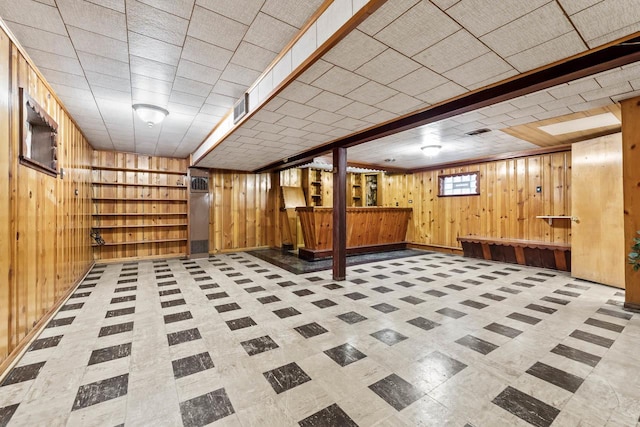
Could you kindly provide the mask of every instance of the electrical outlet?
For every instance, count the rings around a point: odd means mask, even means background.
[[[536,193],[541,193],[542,191],[542,190],[541,186],[537,186],[536,189]]]

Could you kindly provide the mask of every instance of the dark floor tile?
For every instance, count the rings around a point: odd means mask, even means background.
[[[471,300],[466,300],[461,302],[460,303],[460,304],[474,308],[478,309],[482,309],[488,307],[488,305],[483,303],[478,302]]]
[[[182,417],[182,422],[185,427],[201,427],[228,416],[234,414],[235,411],[226,393],[224,388],[222,388],[180,403],[180,409]]]
[[[130,286],[126,287],[116,288],[114,291],[114,293],[126,292],[131,291],[135,291],[137,290],[137,286]]]
[[[386,328],[371,334],[370,335],[375,338],[389,346],[391,346],[409,338],[391,329]]]
[[[557,309],[536,304],[530,304],[525,307],[526,308],[534,311],[543,312],[541,313],[551,314],[556,313]]]
[[[582,285],[574,284],[569,283],[564,286],[566,287],[583,290],[589,290],[590,288],[590,287]]]
[[[313,323],[308,324],[293,328],[298,332],[305,338],[309,338],[326,333],[329,331],[317,323],[313,322]]]
[[[170,269],[170,268],[161,268],[157,269],[154,269],[154,273],[156,274],[168,272],[172,271]]]
[[[349,312],[336,316],[336,317],[345,322],[349,324],[354,324],[362,321],[367,320],[367,318],[357,313],[352,311],[353,312]]]
[[[358,292],[352,292],[354,293],[345,294],[344,296],[349,298],[353,300],[357,300],[367,298],[367,297],[368,296]]]
[[[277,316],[282,319],[302,314],[299,311],[292,307],[289,307],[285,308],[273,311],[273,313],[277,315]]]
[[[490,273],[499,275],[503,276],[506,276],[510,274],[509,272],[497,271],[493,271]]]
[[[120,284],[132,283],[136,283],[137,282],[137,278],[133,278],[129,279],[122,279],[117,281],[118,286]],[[157,277],[160,278],[160,276]]]
[[[432,321],[422,317],[418,317],[407,321],[407,323],[420,328],[427,331],[441,325],[439,323]]]
[[[371,306],[371,307],[383,313],[390,313],[399,310],[398,308],[389,304],[385,303],[382,303]]]
[[[175,299],[177,300],[165,301],[161,302],[161,307],[164,308],[173,307],[175,306],[186,305],[186,301],[183,299]]]
[[[38,375],[40,371],[45,364],[45,362],[40,362],[27,365],[14,367],[4,379],[0,385],[0,387],[18,383],[35,379]]]
[[[395,270],[397,271],[393,271],[391,272],[397,275],[405,275],[410,274],[406,271],[400,270]]]
[[[72,324],[75,318],[76,317],[68,317],[64,318],[54,319],[47,324],[46,328],[52,328],[56,327],[65,326]]]
[[[442,297],[448,295],[447,293],[441,291],[435,290],[428,290],[422,293],[427,294],[436,297]]]
[[[79,285],[77,289],[88,289],[95,288],[97,285],[97,283],[87,283],[85,284]]]
[[[241,285],[249,283],[253,283],[253,280],[246,278],[247,279],[243,279],[237,280],[235,282],[236,284]]]
[[[277,394],[287,391],[311,380],[309,376],[294,362],[263,373],[264,376]]]
[[[164,323],[167,324],[173,323],[186,320],[191,319],[193,318],[191,312],[189,311],[185,311],[187,312],[183,312],[167,315],[164,316]]]
[[[521,334],[523,331],[503,325],[496,323],[492,323],[484,327],[484,329],[491,331],[510,338],[514,338]]]
[[[581,296],[581,294],[576,292],[566,291],[567,290],[557,289],[559,290],[555,290],[553,293],[562,295],[576,298],[580,296]]]
[[[534,277],[525,277],[524,281],[525,280],[528,280],[536,282],[541,283],[545,282],[547,279],[545,279]]]
[[[396,285],[398,285],[406,288],[410,288],[416,286],[415,284],[407,281],[399,281],[401,282],[396,282]]]
[[[569,304],[570,301],[568,300],[558,298],[547,296],[540,298],[540,300],[556,304],[561,305],[565,305]]]
[[[535,325],[541,321],[541,319],[526,315],[520,313],[514,312],[507,316],[508,318],[532,325]]]
[[[278,282],[278,285],[282,287],[296,286],[297,284],[295,282],[289,281],[286,281],[282,282]]]
[[[277,274],[272,274],[270,275],[265,276],[265,278],[271,280],[280,278],[283,277]]]
[[[29,347],[28,351],[34,351],[54,347],[58,345],[60,341],[63,337],[63,335],[56,336],[45,338],[41,338],[34,341]]]
[[[215,308],[218,313],[222,313],[241,309],[241,308],[238,304],[234,302],[235,303],[231,303],[219,305],[215,306]]]
[[[217,299],[226,298],[230,296],[225,292],[218,292],[216,293],[207,294],[206,296],[209,300],[213,300]]]
[[[438,351],[434,351],[419,361],[420,367],[425,374],[425,378],[423,378],[433,384],[441,383],[454,376],[467,367],[467,365]]]
[[[103,402],[114,399],[127,394],[128,388],[128,374],[124,374],[122,375],[81,386],[78,391],[75,400],[73,404],[72,411],[84,408]]]
[[[125,302],[134,301],[136,300],[136,295],[131,295],[127,296],[120,297],[114,298],[112,298],[110,303],[113,304]]]
[[[98,337],[102,337],[121,333],[128,332],[133,330],[134,322],[129,322],[118,324],[102,327],[100,330]]]
[[[77,303],[73,304],[66,304],[62,306],[59,310],[60,311],[69,311],[73,310],[80,309],[83,307],[84,303]]]
[[[614,323],[603,321],[597,319],[591,318],[589,318],[583,323],[593,326],[612,331],[617,332],[621,332],[624,330],[624,326],[619,325]]]
[[[340,285],[335,283],[333,283],[329,284],[323,285],[323,287],[328,289],[330,290],[334,290],[343,288],[344,287]]]
[[[490,293],[483,293],[485,294],[481,294],[480,297],[496,301],[501,301],[507,298],[505,297]]]
[[[390,405],[399,412],[425,395],[425,392],[419,389],[395,374],[392,374],[387,377],[369,386],[369,388]]]
[[[195,271],[190,271],[190,274],[193,275],[201,274],[205,274],[207,273],[203,270],[193,270]],[[238,275],[240,275],[239,273]],[[229,274],[228,276],[230,276]]]
[[[159,295],[160,297],[164,296],[177,294],[181,293],[181,290],[179,289],[169,289],[167,290],[159,291]]]
[[[74,293],[69,297],[70,299],[81,298],[87,297],[91,295],[91,292],[78,292]]]
[[[475,337],[471,335],[467,335],[463,337],[455,341],[455,342],[468,348],[484,355],[488,354],[498,348],[498,346],[494,344],[479,338]]]
[[[463,283],[470,284],[476,286],[482,284],[482,282],[476,280],[470,279],[466,279],[462,281]]]
[[[607,315],[609,316],[627,320],[629,320],[632,318],[632,314],[620,312],[618,311],[605,308],[601,308],[597,310],[598,315],[599,314]]]
[[[226,323],[230,330],[234,331],[235,330],[241,329],[258,325],[249,317],[244,317],[242,318],[235,319],[227,321],[226,322]]]
[[[117,345],[100,349],[92,351],[88,364],[88,365],[92,365],[109,361],[121,358],[130,356],[132,344],[130,342],[125,344]]]
[[[363,279],[358,278],[350,280],[350,282],[357,284],[362,284],[367,283],[367,281]]]
[[[179,344],[186,342],[197,340],[202,338],[198,329],[196,327],[191,329],[185,330],[167,334],[168,345],[171,346]]]
[[[299,422],[300,427],[330,427],[334,426],[345,427],[359,427],[337,404],[333,404],[319,411],[300,421]]]
[[[261,297],[257,298],[258,301],[263,304],[267,304],[276,302],[281,301],[277,296],[273,295],[268,295],[270,296]]]
[[[269,336],[264,336],[246,341],[240,343],[249,356],[251,356],[275,349],[279,347],[277,343]]]
[[[588,342],[602,347],[609,348],[612,346],[615,341],[611,339],[587,332],[579,330],[574,330],[569,336],[574,338]]]
[[[208,276],[202,276],[193,278],[194,280],[194,281],[198,282],[212,280],[212,277],[207,275]]]
[[[320,299],[322,300],[314,301],[311,303],[314,304],[314,305],[322,309],[323,309],[337,305],[338,304],[328,299]]]
[[[505,288],[504,286],[497,289],[499,291],[516,295],[522,292],[522,291],[506,287]]]
[[[425,300],[418,298],[414,296],[406,296],[399,299],[401,300],[408,303],[415,305],[425,302]]]
[[[366,355],[358,350],[350,344],[346,343],[344,344],[325,351],[323,352],[337,363],[342,367],[343,367],[362,359],[366,357]]]
[[[451,275],[444,273],[436,273],[433,275],[443,278],[450,278],[451,276]]]
[[[264,289],[262,286],[255,286],[251,287],[245,288],[243,289],[248,293],[253,293],[258,292],[265,291],[265,287]]]
[[[156,279],[159,280],[161,279],[172,278],[174,277],[173,274],[163,274],[159,275],[156,275]]]
[[[159,282],[157,286],[160,287],[170,286],[173,285],[177,285],[177,281],[173,280],[171,281],[167,281]]]
[[[451,318],[457,319],[467,315],[468,314],[454,309],[448,308],[443,308],[435,312]]]
[[[445,285],[445,287],[453,290],[460,291],[468,289],[465,287],[453,284],[448,284],[450,285]]]
[[[521,282],[517,281],[519,282],[513,282],[512,285],[527,288],[531,288],[535,286],[536,285],[529,283]]]
[[[429,283],[434,281],[435,280],[427,277],[419,277],[415,279],[421,281],[425,283]]]
[[[9,426],[8,425],[12,417],[17,409],[19,405],[20,404],[14,404],[9,406],[1,407],[0,410],[0,426],[3,427]],[[312,426],[314,425],[312,424],[308,424]]]
[[[381,274],[376,274],[378,275],[374,275],[373,278],[375,278],[379,280],[381,280],[388,279],[389,277],[385,275]]]
[[[243,275],[242,273],[238,272],[234,272],[232,273],[227,273],[226,276],[231,278],[234,277],[239,277]]]
[[[201,290],[206,290],[210,289],[219,288],[220,286],[216,283],[212,283],[210,284],[204,284],[199,286]]]
[[[537,427],[547,427],[551,425],[560,412],[558,409],[514,388],[509,386],[491,401],[496,405],[527,422]]]
[[[584,379],[564,371],[545,364],[543,363],[537,362],[525,372],[529,374],[566,390],[572,393],[575,393],[583,382]]]
[[[172,361],[172,365],[174,376],[177,379],[203,371],[214,367],[214,364],[208,352],[205,352],[187,357]]]
[[[601,359],[601,357],[567,346],[559,343],[556,347],[551,350],[552,353],[560,355],[568,358],[577,362],[585,364],[589,366],[594,367],[598,364]]]
[[[496,280],[496,277],[491,276],[487,275],[480,275],[477,277],[482,279],[489,280]]]
[[[300,297],[315,294],[314,292],[308,289],[301,289],[303,290],[299,290],[292,292],[296,295]]]
[[[373,290],[380,293],[385,293],[392,292],[393,290],[384,286],[379,286],[371,289]]]

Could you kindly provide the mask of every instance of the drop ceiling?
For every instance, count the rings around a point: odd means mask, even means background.
[[[640,11],[635,0],[501,0],[389,0],[199,161],[198,166],[244,170],[253,170],[379,124],[598,47],[640,31]],[[259,76],[321,5],[322,0],[174,0],[112,0],[108,1],[58,0],[0,0],[0,14],[50,83],[94,147],[184,158],[195,150],[232,105]],[[505,131],[523,125],[612,105],[621,98],[640,94],[640,65],[634,64],[348,149],[349,161],[386,167],[384,159],[395,158],[394,167],[412,169],[443,162],[532,148],[539,146]],[[158,104],[172,112],[163,124],[150,129],[132,115],[131,104],[135,102]],[[444,145],[438,158],[423,157],[418,146],[426,142]],[[492,131],[472,137],[465,134],[481,127]]]

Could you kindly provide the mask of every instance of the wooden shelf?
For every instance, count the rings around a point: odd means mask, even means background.
[[[91,245],[95,247],[100,246],[115,246],[128,245],[141,244],[156,243],[179,242],[187,241],[187,238],[177,238],[175,239],[166,239],[152,240],[130,241],[116,243],[110,242],[112,243],[106,243],[103,245],[99,245],[95,243]]]
[[[96,166],[92,166],[92,170],[97,170],[114,171],[121,172],[119,171],[128,172],[153,173],[166,174],[183,175],[187,176],[187,172],[182,171],[178,171],[155,169],[147,169],[125,168],[118,167]]]
[[[177,198],[170,199],[166,198],[142,198],[128,199],[130,198],[125,199],[117,197],[94,197],[93,200],[96,201],[115,201],[128,202],[153,201],[162,202],[166,201],[177,202],[187,202],[187,199]]]
[[[187,223],[180,223],[176,224],[153,224],[131,225],[111,225],[105,226],[95,225],[91,228],[98,229],[108,229],[131,228],[143,228],[168,227],[187,226]]]
[[[116,186],[143,187],[169,188],[175,188],[186,189],[189,188],[185,185],[178,185],[156,184],[151,184],[129,183],[107,182],[94,182],[91,184],[96,185]]]
[[[548,220],[548,224],[551,225],[554,219],[568,219],[572,220],[575,219],[571,216],[559,216],[547,215],[543,215],[541,216],[536,216],[536,218],[540,219],[544,219]]]
[[[162,212],[164,213],[94,213],[91,215],[96,216],[162,216],[183,215],[188,215],[188,213],[186,212],[174,213],[166,213]]]

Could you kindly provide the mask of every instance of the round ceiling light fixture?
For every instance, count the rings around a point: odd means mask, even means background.
[[[140,119],[147,123],[148,127],[152,127],[156,124],[160,123],[170,112],[160,107],[148,104],[134,104],[132,107]]]
[[[438,154],[442,148],[442,146],[440,145],[425,145],[427,146],[422,146],[421,149],[424,155],[430,157],[432,157]]]

